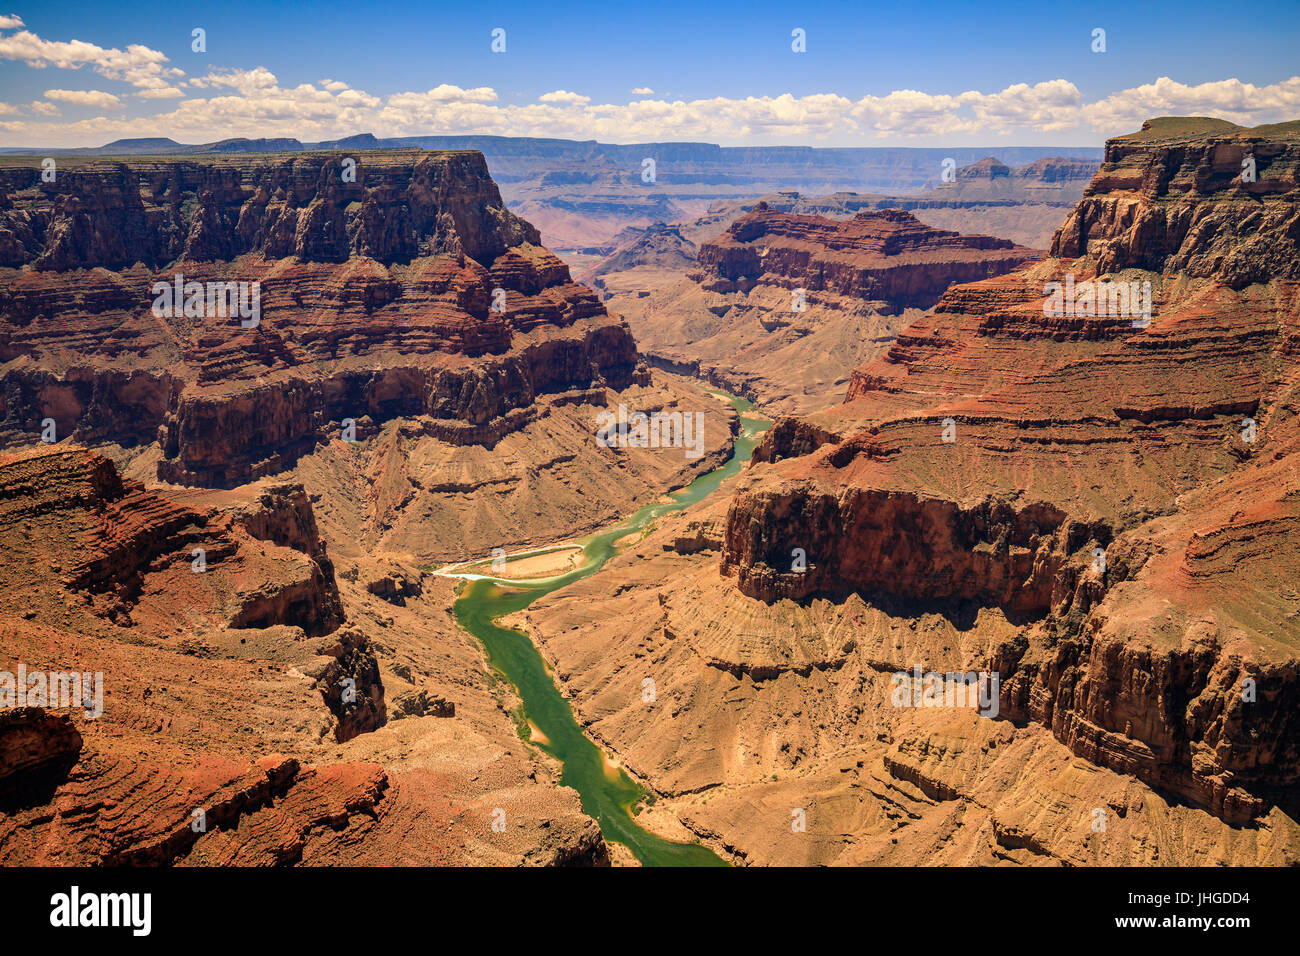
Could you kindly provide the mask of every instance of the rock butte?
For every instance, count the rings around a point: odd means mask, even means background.
[[[1296,332],[1300,308],[1300,122],[1246,130],[1221,121],[1168,118],[1108,142],[1103,167],[1054,237],[1049,255],[1005,274],[953,287],[851,377],[843,404],[776,423],[730,498],[662,529],[599,576],[532,606],[525,619],[591,730],[629,768],[667,796],[653,810],[752,863],[1298,863],[1295,787],[1300,774],[1300,591],[1295,587],[1300,491]],[[1000,719],[986,721],[965,710],[892,708],[890,675],[916,667],[939,672],[994,670],[1001,675]],[[1150,326],[1136,329],[1130,316],[1044,317],[1044,284],[1065,276],[1151,282],[1156,306]],[[629,703],[643,674],[654,674],[664,707],[649,709]],[[807,808],[808,834],[790,833],[789,807]],[[1256,182],[1241,181],[1245,156],[1256,160]],[[792,568],[792,549],[806,551],[807,570]]]
[[[968,601],[1025,622],[1013,639],[990,647],[987,662],[1003,674],[1006,716],[1044,724],[1077,754],[1142,778],[1237,824],[1266,812],[1297,781],[1300,732],[1296,719],[1299,596],[1278,575],[1297,558],[1287,544],[1295,519],[1294,332],[1300,271],[1300,147],[1294,130],[1231,132],[1197,139],[1162,138],[1158,122],[1142,133],[1109,141],[1105,164],[1054,238],[1050,258],[1005,276],[954,288],[880,358],[854,372],[844,405],[803,425],[778,426],[758,457],[769,463],[731,505],[722,550],[722,568],[743,592],[767,600],[852,589],[912,599]],[[1131,317],[1044,318],[1042,285],[1066,273],[1146,280],[1159,290],[1152,325],[1135,330]],[[810,539],[810,573],[795,577],[771,560],[782,543]],[[1241,685],[1247,677],[1259,683],[1261,706],[1242,703]],[[1254,183],[1241,182],[1242,158],[1251,153],[1262,171]],[[1246,415],[1259,422],[1258,441],[1241,438]],[[945,417],[956,422],[956,442],[940,440]],[[1106,571],[1093,570],[1093,548],[1106,548]]]
[[[842,395],[849,373],[862,360],[886,347],[902,323],[935,303],[948,286],[1007,272],[1042,254],[1004,239],[960,234],[927,226],[908,212],[892,209],[861,211],[846,221],[782,212],[761,203],[735,220],[723,234],[699,245],[697,269],[639,303],[618,299],[641,345],[656,364],[694,373],[776,411],[810,411]]]
[[[65,167],[53,183],[42,183],[39,167],[0,170],[5,199],[0,218],[0,279],[6,300],[0,359],[7,386],[1,428],[9,442],[29,440],[43,417],[54,417],[60,434],[80,440],[159,441],[158,477],[183,484],[229,486],[279,471],[352,419],[366,429],[400,415],[425,415],[433,432],[447,440],[483,442],[515,429],[537,394],[648,381],[628,331],[541,246],[536,230],[505,210],[480,154],[415,152],[402,155],[364,154],[346,183],[342,154],[215,161],[100,161]],[[154,281],[172,282],[177,272],[190,281],[247,281],[261,284],[262,322],[251,330],[227,319],[157,318],[150,311]]]
[[[779,212],[762,204],[735,222],[722,237],[702,245],[698,257],[705,289],[722,292],[745,291],[762,281],[789,289],[831,293],[880,303],[894,310],[929,307],[949,285],[1010,269],[1036,256],[1034,252],[1006,240],[983,236],[967,236],[928,227],[904,210],[863,211],[845,222]]]

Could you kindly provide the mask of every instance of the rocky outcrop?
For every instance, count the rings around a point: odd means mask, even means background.
[[[455,717],[455,704],[443,697],[430,694],[427,689],[421,688],[395,697],[393,703],[393,719],[428,716],[443,718]]]
[[[132,445],[159,442],[158,477],[183,485],[232,486],[281,471],[322,441],[354,435],[356,422],[422,414],[469,430],[447,429],[468,441],[530,407],[539,394],[648,380],[628,330],[541,245],[536,229],[506,211],[478,153],[415,153],[350,156],[322,153],[286,157],[69,163],[52,183],[41,182],[39,168],[8,167],[0,179],[0,351],[0,437],[11,445],[35,441],[52,418],[56,437]],[[188,308],[159,306],[157,288],[173,288],[178,278],[203,285],[202,306],[181,286]],[[212,284],[236,283],[244,311],[233,315]]]
[[[292,758],[274,754],[251,763],[202,754],[190,767],[160,767],[104,753],[89,755],[81,771],[58,787],[54,812],[27,810],[0,817],[0,859],[32,865],[158,866],[207,864],[252,865],[284,865],[299,862],[306,847],[319,839],[319,831],[347,827],[374,817],[390,782],[375,764],[342,764],[324,768],[305,767]]]
[[[3,175],[5,228],[12,237],[5,266],[31,265],[41,271],[104,268],[115,272],[139,262],[156,269],[177,260],[220,261],[255,253],[266,259],[342,262],[352,257],[407,263],[430,252],[490,261],[522,242],[540,245],[537,230],[505,211],[481,155],[467,151],[448,153],[366,154],[316,153],[276,159],[129,160],[65,164],[54,182],[43,182],[40,165],[7,167]]]
[[[678,271],[683,272],[695,266],[697,246],[688,239],[684,238],[679,227],[657,222],[642,230],[628,229],[623,232],[632,234],[617,245],[607,258],[584,272],[579,278],[599,291],[605,291],[606,285],[603,277],[632,270]]]
[[[992,157],[987,157],[975,163],[955,168],[951,182],[929,183],[930,194],[955,201],[1016,201],[1026,203],[1048,203],[1070,206],[1077,202],[1100,165],[1097,161],[1077,158],[1045,157],[1018,168],[1010,166]]]
[[[315,680],[329,709],[336,719],[334,735],[338,741],[343,742],[382,726],[387,718],[385,695],[375,655],[365,635],[354,628],[343,628],[329,638],[321,640],[315,650],[318,656],[315,661],[301,668],[302,672]]]
[[[633,296],[617,283],[639,281],[653,272],[649,267],[606,275],[608,292],[625,291],[612,300],[627,317],[647,358],[656,366],[684,371],[752,400],[767,413],[810,412],[840,398],[852,370],[882,350],[919,309],[931,305],[950,284],[1001,274],[1039,255],[1007,240],[930,228],[905,211],[867,208],[848,220],[783,211],[761,202],[733,221],[727,231],[700,243],[697,269],[644,297]],[[856,208],[848,199],[827,212]]]
[[[990,498],[969,507],[942,498],[873,489],[853,489],[837,496],[794,494],[784,500],[735,498],[724,537],[722,573],[735,573],[740,591],[768,602],[785,598],[799,600],[818,593],[883,591],[896,596],[943,603],[965,601],[998,607],[1017,617],[1040,617],[1048,612],[1070,555],[1087,543],[1104,544],[1110,540],[1109,528],[1066,521],[1066,514],[1047,503],[1019,507]],[[742,516],[759,513],[771,517],[761,523],[743,521]]]
[[[448,619],[451,589],[441,580],[404,588],[406,607],[370,594],[353,563],[335,578],[321,528],[358,527],[355,518],[333,525],[329,501],[317,506],[298,483],[264,481],[237,491],[145,489],[96,452],[65,446],[0,459],[0,673],[81,672],[102,681],[102,710],[63,704],[0,712],[0,860],[13,865],[555,864],[608,861],[598,826],[519,739],[497,688],[483,680],[483,649]],[[496,807],[511,815],[507,834],[492,827]],[[390,705],[386,683],[392,680],[400,702]],[[350,622],[334,621],[345,601]],[[421,693],[405,694],[415,680]]]
[[[367,591],[396,606],[406,606],[407,599],[422,596],[424,572],[390,561],[383,564],[365,583]]]
[[[1216,280],[1233,289],[1277,279],[1300,279],[1300,220],[1293,197],[1300,186],[1300,142],[1262,130],[1243,130],[1228,124],[1207,136],[1188,141],[1176,119],[1146,122],[1141,132],[1108,141],[1103,166],[1080,203],[1052,240],[1051,255],[1064,259],[1088,257],[1102,274],[1134,269]]]
[[[61,589],[71,597],[81,597],[94,614],[127,631],[135,625],[134,616],[153,616],[159,609],[153,595],[160,590],[183,593],[192,610],[206,614],[221,627],[240,630],[286,627],[316,639],[299,650],[317,659],[301,669],[317,682],[324,701],[337,720],[336,735],[341,741],[384,724],[384,691],[373,652],[364,636],[347,630],[326,638],[343,622],[344,612],[324,543],[319,539],[310,502],[301,486],[271,486],[254,502],[234,508],[196,508],[121,478],[110,460],[85,451],[53,451],[0,463],[0,534],[20,549],[51,563]],[[22,568],[15,560],[0,572],[15,584]]]
[[[715,291],[747,291],[760,283],[815,293],[823,292],[881,303],[883,308],[894,311],[932,306],[948,286],[1006,272],[1036,257],[1036,252],[989,236],[967,236],[926,227],[907,211],[889,210],[859,213],[847,222],[777,212],[762,204],[732,224],[725,235],[700,247],[698,258],[705,288]]]
[[[147,589],[147,579],[154,575],[187,575],[197,583],[237,575],[242,586],[225,593],[213,593],[213,611],[230,627],[297,626],[311,636],[330,632],[342,622],[343,614],[330,561],[316,532],[310,504],[301,487],[268,489],[257,503],[232,511],[219,508],[197,508],[181,500],[146,490],[140,483],[122,479],[110,460],[83,450],[52,450],[0,462],[0,529],[21,539],[25,548],[50,548],[56,526],[66,538],[58,547],[61,587],[84,596],[101,616],[129,628],[132,611]],[[263,562],[257,540],[269,541],[286,560]]]
[[[774,462],[786,458],[804,456],[812,453],[825,444],[838,442],[840,437],[797,416],[778,420],[764,435],[764,439],[754,453],[752,460],[756,462]]]
[[[1292,717],[1300,683],[1300,599],[1275,576],[1300,559],[1292,543],[1300,436],[1295,426],[1296,366],[1300,202],[1295,125],[1255,130],[1219,126],[1189,135],[1184,121],[1153,121],[1141,133],[1109,142],[1106,162],[1053,243],[1052,256],[1010,274],[952,288],[879,358],[854,372],[844,405],[773,429],[729,510],[720,567],[745,594],[769,603],[852,592],[969,620],[970,608],[995,609],[1019,633],[993,640],[975,662],[1002,675],[1001,716],[1041,724],[1080,757],[1148,783],[1237,825],[1294,803],[1285,793],[1300,776],[1300,726]],[[1148,283],[1154,303],[1150,319],[1098,309],[1060,316],[1044,306],[1047,283],[1069,280]],[[1244,156],[1255,156],[1257,181],[1240,181]],[[807,568],[792,568],[791,549],[805,549]]]

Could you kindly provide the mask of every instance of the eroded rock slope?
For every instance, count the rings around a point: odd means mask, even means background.
[[[1040,262],[949,290],[883,353],[854,372],[843,404],[776,424],[726,504],[682,520],[571,594],[552,595],[526,615],[585,721],[636,772],[671,799],[656,804],[665,829],[686,827],[748,862],[1296,863],[1300,841],[1294,790],[1300,770],[1300,592],[1296,588],[1300,434],[1296,421],[1300,308],[1300,142],[1295,123],[1247,130],[1219,121],[1165,119],[1109,142],[1104,165]],[[924,671],[998,674],[997,717],[979,718],[969,708],[896,706],[894,674]],[[1053,307],[1050,283],[1150,283],[1151,311]],[[660,704],[647,708],[634,691],[647,675],[657,682]],[[645,624],[616,634],[596,618],[641,619]],[[806,811],[807,833],[791,832],[792,811]]]

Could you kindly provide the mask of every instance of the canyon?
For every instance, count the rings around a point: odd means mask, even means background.
[[[664,143],[655,209],[636,180],[641,147],[472,137],[414,141],[160,143],[61,157],[52,181],[34,157],[0,159],[0,669],[104,675],[104,716],[40,703],[0,712],[0,861],[44,865],[622,865],[655,860],[765,865],[1300,865],[1295,787],[1300,769],[1300,594],[1292,580],[1299,553],[1300,123],[1246,129],[1220,120],[1161,118],[1107,142],[1101,164],[1028,151],[961,155],[953,182],[938,177],[943,151],[828,151],[810,173],[805,152],[765,153],[769,171],[726,172],[740,154]],[[699,450],[595,438],[615,409],[701,421]],[[897,694],[899,673],[997,675],[991,713]],[[256,287],[258,318],[156,306],[156,284]],[[529,675],[569,717],[541,719],[481,633],[516,629],[539,655]],[[1151,288],[1150,320],[1105,304],[1053,312],[1047,290],[1099,281]],[[744,396],[774,423],[746,420],[697,381]],[[542,241],[548,231],[590,259],[579,276]],[[580,795],[561,750],[587,761]],[[802,191],[907,187],[913,195]],[[612,803],[595,812],[587,796],[608,784]],[[485,622],[465,617],[492,605],[511,612]]]
[[[613,297],[647,356],[662,367],[689,372],[751,400],[770,413],[811,412],[841,397],[853,369],[891,344],[901,328],[936,302],[947,286],[1009,271],[1042,254],[996,237],[964,235],[928,227],[909,212],[895,209],[864,210],[845,220],[783,212],[762,202],[732,222],[725,232],[698,245],[695,267],[679,280],[646,297]]]
[[[1246,129],[1218,120],[1163,118],[1107,142],[1105,161],[1046,252],[1000,274],[952,286],[852,374],[839,404],[779,418],[728,495],[665,523],[596,576],[536,602],[513,621],[538,643],[589,732],[660,796],[645,823],[665,835],[689,833],[743,863],[1145,865],[1300,863],[1296,804],[1300,596],[1291,580],[1297,515],[1296,328],[1300,313],[1300,130],[1295,123]],[[894,674],[997,673],[1001,683],[996,720],[960,707],[893,705]],[[1096,309],[1064,317],[1044,309],[1048,284],[1067,277],[1151,283],[1155,303],[1150,323]],[[660,689],[650,706],[636,692],[647,677]]]
[[[1098,164],[1088,159],[1044,158],[1016,169],[987,156],[972,165],[942,169],[915,194],[899,196],[844,192],[813,198],[788,189],[752,200],[718,200],[698,219],[622,230],[612,253],[579,272],[579,279],[599,292],[607,306],[626,317],[648,359],[662,368],[684,371],[745,396],[773,414],[811,412],[841,399],[853,369],[883,351],[900,329],[933,303],[946,285],[1000,273],[1023,261],[1028,249],[1045,250],[1056,227],[1080,199]],[[815,254],[820,244],[832,248],[831,259],[857,249],[863,263],[895,263],[894,275],[928,276],[929,286],[904,295],[896,288],[854,288],[823,276],[826,255]],[[898,233],[900,242],[863,245],[858,237],[834,235],[835,230],[862,230],[866,222]],[[724,266],[716,252],[742,221],[754,254],[743,260],[733,247]],[[982,246],[983,272],[971,265],[943,264],[961,244]],[[816,290],[802,314],[794,312],[775,290],[781,286]],[[757,223],[805,222],[808,216],[824,220],[818,230],[801,233],[774,226],[752,236]],[[799,263],[786,253],[768,261],[766,250],[799,242],[811,243]],[[831,225],[851,219],[859,226]],[[996,251],[1015,248],[1010,258]],[[953,243],[957,232],[970,239]]]
[[[823,148],[804,146],[728,147],[696,142],[603,143],[590,140],[488,135],[382,137],[362,133],[313,144],[290,138],[228,138],[204,144],[182,144],[164,136],[118,140],[97,148],[63,149],[33,147],[0,149],[0,163],[6,152],[69,158],[157,156],[188,157],[200,163],[241,154],[282,155],[325,150],[354,158],[390,150],[472,151],[483,156],[510,210],[539,228],[546,247],[567,254],[608,255],[623,229],[647,227],[656,221],[687,223],[719,206],[753,201],[754,197],[785,190],[811,195],[852,189],[900,197],[938,187],[945,161],[965,169],[990,160],[1016,169],[1015,184],[1035,187],[1009,203],[1004,194],[992,205],[1028,205],[1027,210],[1060,198],[1046,195],[1060,190],[1069,177],[1067,163],[1083,161],[1092,167],[1076,185],[1080,190],[1102,155],[1098,147],[1075,147],[1066,152],[1051,147]],[[1051,232],[1061,217],[1047,223],[1034,211],[1008,218],[988,203],[936,195],[927,201],[931,209],[964,207],[968,212]],[[961,231],[1002,233],[969,219],[960,223],[934,222],[930,224]],[[643,179],[646,158],[656,163],[653,182]]]
[[[6,863],[122,865],[313,864],[607,865],[609,848],[550,758],[519,739],[514,691],[489,668],[481,645],[451,619],[454,584],[429,572],[440,562],[592,530],[715,467],[731,453],[734,415],[687,383],[645,367],[628,329],[541,244],[535,228],[507,211],[479,153],[407,151],[350,157],[337,153],[64,159],[50,181],[35,159],[9,157],[0,168],[0,564],[5,671],[102,674],[105,711],[96,720],[52,706],[6,710],[0,732],[0,856]],[[672,449],[602,448],[594,440],[596,418],[609,405],[701,416],[699,456]],[[261,312],[252,323],[230,312],[158,308],[156,284],[256,287]]]

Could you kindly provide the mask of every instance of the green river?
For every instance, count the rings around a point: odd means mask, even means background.
[[[769,422],[753,415],[751,402],[709,389],[729,402],[740,415],[742,428],[729,461],[670,495],[671,501],[643,507],[619,526],[573,542],[583,548],[583,562],[579,568],[559,576],[532,581],[496,579],[477,575],[467,582],[452,609],[458,622],[483,643],[492,666],[514,686],[523,704],[523,716],[545,735],[545,742],[532,742],[562,762],[562,782],[578,791],[584,812],[597,820],[606,841],[625,845],[644,866],[722,866],[727,864],[703,845],[675,843],[651,834],[636,824],[632,809],[645,793],[624,771],[611,769],[599,747],[586,736],[537,649],[524,633],[496,625],[495,619],[522,609],[539,598],[599,571],[619,549],[619,541],[646,530],[659,516],[686,508],[712,494],[747,462]],[[533,554],[554,550],[554,546],[527,552]]]

